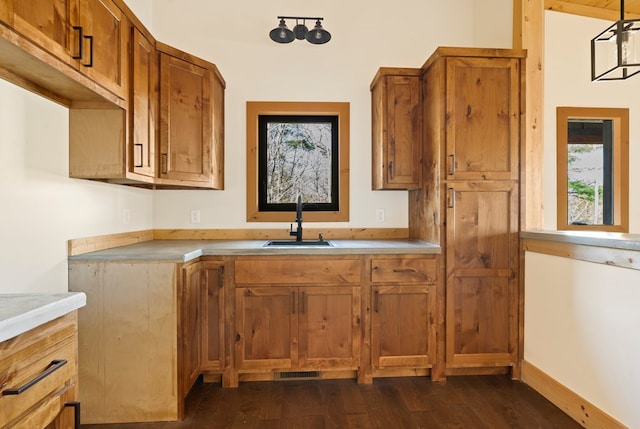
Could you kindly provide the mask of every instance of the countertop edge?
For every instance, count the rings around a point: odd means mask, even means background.
[[[10,300],[18,297],[22,299],[29,297],[51,297],[53,300],[15,315],[11,316],[0,321],[0,342],[10,339],[82,307],[86,306],[86,295],[81,292],[73,292],[61,294],[22,294],[0,295],[0,299],[5,300]]]
[[[603,247],[623,250],[640,251],[640,234],[614,233],[601,232],[565,231],[543,230],[520,231],[520,239],[528,239],[548,241],[597,247]]]
[[[267,240],[154,240],[154,241],[129,245],[85,254],[70,256],[69,261],[74,263],[103,261],[108,262],[132,262],[151,261],[173,263],[185,263],[203,256],[309,255],[354,255],[377,254],[422,254],[426,255],[441,254],[442,250],[440,246],[429,242],[410,240],[329,240],[334,243],[333,247],[300,246],[296,247],[263,247]]]

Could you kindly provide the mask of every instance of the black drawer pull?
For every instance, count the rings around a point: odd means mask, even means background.
[[[69,401],[71,402],[67,402],[63,405],[66,407],[73,407],[74,409],[74,429],[80,429],[80,402],[76,401]]]
[[[68,360],[53,360],[49,366],[41,373],[37,376],[23,385],[17,388],[10,388],[3,391],[2,394],[3,396],[8,395],[19,395],[45,378],[66,364]]]

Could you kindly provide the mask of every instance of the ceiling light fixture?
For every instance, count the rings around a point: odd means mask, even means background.
[[[620,19],[601,33],[591,40],[591,81],[618,80],[624,80],[640,72],[640,32],[640,19],[624,20],[624,0],[620,1]]]
[[[323,28],[321,22],[325,18],[319,17],[304,17],[278,16],[277,18],[281,20],[277,27],[270,31],[269,35],[272,40],[279,43],[291,43],[294,39],[303,40],[305,39],[312,44],[323,44],[328,42],[331,38],[331,34]],[[289,19],[297,21],[295,27],[291,31],[287,26],[285,20]],[[315,20],[316,22],[313,29],[309,30],[306,25],[306,20]]]

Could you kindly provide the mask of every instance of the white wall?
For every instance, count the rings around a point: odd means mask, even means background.
[[[0,81],[0,293],[45,292],[67,292],[67,239],[152,228],[152,192],[135,188],[98,183],[68,178],[68,109],[4,81]],[[130,221],[125,224],[124,209],[130,210]]]
[[[216,63],[226,80],[225,191],[158,191],[155,196],[154,224],[156,228],[280,228],[287,229],[289,224],[246,223],[245,111],[246,101],[349,101],[351,109],[350,223],[324,223],[321,227],[407,227],[407,191],[371,191],[371,115],[369,84],[380,66],[420,67],[438,45],[475,46],[474,0],[427,2],[420,0],[375,0],[364,2],[330,0],[315,4],[304,4],[294,0],[213,2],[209,0],[191,0],[188,8],[179,0],[153,0],[153,32],[159,40]],[[277,15],[324,17],[323,25],[333,36],[327,45],[314,46],[302,40],[282,45],[269,40],[268,32],[278,25]],[[189,209],[201,209],[201,221],[197,226],[189,223]],[[503,24],[508,32],[499,47],[511,44],[511,14]],[[498,43],[496,33],[483,32],[486,36],[480,44]],[[385,209],[385,223],[375,222],[375,210]],[[486,0],[495,7],[497,2],[511,6],[509,0]],[[493,19],[492,27],[501,27]]]
[[[545,15],[546,37],[545,49],[544,134],[544,205],[545,209],[544,222],[545,229],[555,229],[557,224],[556,183],[556,107],[561,106],[592,107],[618,107],[630,109],[630,124],[629,173],[630,233],[640,233],[640,199],[634,198],[640,191],[640,169],[636,168],[640,159],[640,99],[638,95],[640,88],[640,76],[635,76],[625,81],[599,82],[590,82],[590,40],[610,25],[609,21],[583,17],[557,12],[546,11]]]
[[[526,360],[630,428],[640,428],[640,409],[637,404],[640,393],[640,329],[640,313],[637,308],[640,301],[640,271],[527,252],[525,278],[525,345],[524,356]]]

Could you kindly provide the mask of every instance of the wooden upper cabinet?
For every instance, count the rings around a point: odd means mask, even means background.
[[[127,46],[129,39],[129,27],[127,18],[112,0],[79,0],[79,25],[82,29],[82,58],[79,59],[81,71],[86,74],[99,84],[120,97],[126,100],[128,87],[128,53]]]
[[[0,8],[0,19],[26,38],[40,46],[60,59],[65,59],[70,63],[74,62],[73,56],[78,56],[78,46],[73,34],[73,24],[77,19],[77,0],[41,0],[35,1],[13,0],[6,0]]]
[[[158,76],[157,57],[155,49],[155,41],[150,40],[138,29],[132,26],[131,84],[131,90],[129,107],[130,123],[129,171],[153,178],[156,174],[156,133],[158,100],[157,87]]]
[[[128,82],[127,67],[128,19],[112,0],[48,0],[28,1],[8,0],[3,7],[0,19],[24,37],[51,54],[59,60],[71,66],[108,91],[121,99],[126,99]],[[85,96],[78,91],[79,98]]]
[[[520,61],[516,58],[499,58],[459,57],[446,59],[446,164],[446,179],[517,180],[519,173],[519,163],[518,152],[520,137]]]
[[[178,184],[182,182],[186,185],[221,188],[223,184],[222,177],[222,159],[213,160],[214,155],[222,156],[222,135],[223,117],[221,107],[224,101],[214,98],[223,96],[224,82],[214,65],[162,44],[157,44],[160,55],[160,168],[159,177],[167,184]]]
[[[421,69],[380,68],[371,85],[372,104],[372,189],[415,189],[420,187],[421,175],[421,137],[422,111],[420,81]]]

